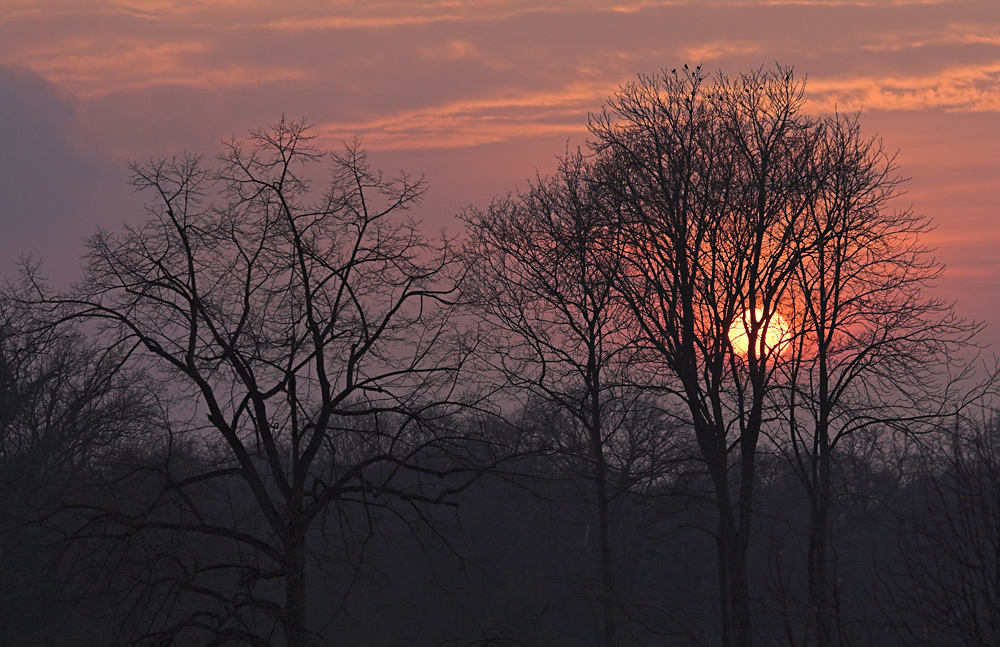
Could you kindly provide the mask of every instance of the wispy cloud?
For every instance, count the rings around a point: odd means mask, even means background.
[[[471,41],[462,39],[453,39],[443,43],[424,46],[419,48],[420,55],[425,58],[436,60],[454,61],[465,59],[482,59],[482,54]]]
[[[837,78],[815,78],[810,80],[807,87],[810,103],[814,109],[830,111],[834,108],[851,111],[860,109],[891,110],[916,110],[937,109],[1000,112],[1000,60],[984,65],[951,66],[930,74],[903,75],[899,74],[852,76]]]
[[[243,0],[57,0],[4,0],[4,6],[0,11],[0,24],[6,20],[29,17],[42,17],[48,19],[74,15],[107,16],[121,15],[154,20],[191,17],[197,14],[230,10],[238,10],[242,7],[251,8],[256,2],[247,3]]]
[[[927,27],[918,31],[877,32],[869,36],[872,40],[859,46],[863,51],[878,52],[894,52],[933,46],[950,45],[977,45],[1000,46],[1000,21],[993,24],[949,24],[943,28],[933,29]]]
[[[179,85],[203,89],[255,86],[276,81],[302,79],[305,73],[295,68],[276,66],[253,67],[246,65],[204,65],[213,50],[213,44],[207,41],[186,41],[162,43],[135,41],[119,44],[104,50],[100,44],[88,39],[78,39],[52,47],[37,48],[23,53],[19,63],[53,82],[73,89],[77,96],[84,98],[110,93],[164,85]]]
[[[759,43],[748,41],[713,41],[686,48],[681,53],[681,60],[690,61],[698,63],[734,56],[739,56],[757,53],[763,50]]]
[[[524,14],[559,13],[634,13],[653,8],[673,6],[699,6],[704,0],[636,0],[632,2],[617,0],[550,0],[543,2],[532,0],[493,0],[484,2],[453,1],[447,2],[375,3],[360,11],[339,6],[311,14],[301,13],[266,22],[265,27],[278,30],[302,31],[393,28],[444,22],[491,22],[507,20]],[[721,0],[724,5],[729,0]]]
[[[586,117],[617,87],[606,84],[580,84],[549,92],[504,94],[493,97],[454,102],[386,115],[374,119],[355,122],[327,122],[319,127],[321,138],[327,146],[334,146],[340,141],[358,136],[370,150],[400,150],[424,148],[458,148],[531,137],[582,134],[586,133]]]
[[[729,4],[749,6],[790,6],[794,5],[805,6],[883,7],[896,7],[926,5],[941,5],[960,2],[962,0],[742,0],[729,0]]]

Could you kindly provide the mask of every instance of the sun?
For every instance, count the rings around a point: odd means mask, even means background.
[[[787,320],[779,313],[775,312],[767,326],[765,337],[765,351],[770,355],[776,354],[780,355],[784,353],[791,341],[791,327]],[[735,353],[741,357],[747,357],[749,353],[749,335],[744,325],[744,320],[750,318],[745,315],[737,318],[729,330],[729,338]],[[764,314],[762,309],[758,308],[755,312],[755,319],[759,320],[763,318]]]

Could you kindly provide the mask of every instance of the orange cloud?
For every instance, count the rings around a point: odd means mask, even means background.
[[[460,148],[521,138],[560,135],[586,134],[586,120],[588,112],[596,109],[617,86],[596,83],[571,86],[556,92],[514,93],[490,98],[461,101],[383,116],[375,119],[351,123],[329,122],[319,126],[320,137],[325,147],[336,147],[341,141],[358,136],[369,150],[400,150],[424,148]]]
[[[694,0],[637,0],[630,2],[599,0],[550,0],[544,3],[528,0],[457,1],[436,2],[391,2],[366,5],[363,11],[357,11],[347,6],[327,7],[310,15],[300,14],[266,22],[265,26],[273,29],[292,30],[376,29],[444,22],[458,22],[463,21],[482,22],[506,20],[519,15],[534,13],[603,12],[632,13],[655,7],[682,5],[697,6],[704,3]]]
[[[18,63],[51,81],[73,90],[77,96],[84,98],[117,92],[162,85],[178,85],[204,89],[255,86],[270,82],[305,78],[304,72],[294,68],[275,66],[256,68],[243,65],[206,66],[205,61],[213,50],[213,43],[202,41],[187,41],[160,43],[136,41],[120,43],[110,48],[89,39],[78,39],[61,43],[59,48],[45,47],[22,52]]]
[[[814,6],[843,6],[866,7],[889,7],[919,5],[934,5],[954,3],[961,0],[747,0],[742,2],[738,1],[722,2],[728,4],[747,6],[774,6],[791,5]]]
[[[480,54],[474,45],[470,42],[466,40],[452,40],[443,44],[429,47],[421,47],[420,52],[422,56],[432,59],[455,60],[470,58],[479,58]]]
[[[758,43],[746,41],[715,41],[684,49],[680,54],[681,60],[699,63],[731,56],[745,55],[760,52],[762,48]]]
[[[55,17],[69,15],[111,15],[122,14],[140,18],[159,19],[174,17],[190,16],[195,13],[246,7],[247,2],[241,0],[146,0],[5,0],[5,18],[21,18],[27,16],[37,16],[51,19]]]
[[[876,42],[861,45],[860,49],[877,52],[888,51],[894,52],[936,45],[987,45],[1000,46],[1000,24],[992,26],[978,25],[952,24],[941,30],[934,31],[927,29],[920,32],[904,33],[897,32],[893,33],[887,32],[874,35]],[[989,34],[990,28],[994,32]]]
[[[1000,60],[985,65],[948,67],[931,74],[919,75],[858,76],[837,78],[810,79],[807,85],[807,95],[813,109],[829,112],[836,108],[842,111],[853,111],[861,109],[890,110],[911,110],[940,109],[968,111],[1000,111]]]

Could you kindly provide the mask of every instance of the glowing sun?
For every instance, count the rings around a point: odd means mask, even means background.
[[[767,354],[781,354],[785,351],[791,340],[791,327],[787,320],[778,313],[774,313],[766,328],[764,343]],[[748,314],[737,318],[729,330],[729,337],[735,353],[742,357],[747,357],[749,349],[749,334],[744,325],[744,320],[749,319]],[[755,317],[758,321],[764,317],[763,310],[757,308],[755,312]]]

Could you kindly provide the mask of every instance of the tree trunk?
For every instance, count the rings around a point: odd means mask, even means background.
[[[756,476],[756,452],[762,416],[760,404],[755,404],[751,411],[747,425],[740,440],[741,455],[740,468],[739,514],[733,540],[734,546],[731,556],[731,570],[734,620],[737,647],[752,647],[753,641],[750,601],[749,578],[747,570],[747,560],[753,517],[753,501]]]
[[[825,344],[820,347],[819,404],[819,414],[816,423],[814,452],[817,469],[812,490],[810,514],[807,572],[810,601],[809,614],[815,624],[816,647],[828,647],[831,643],[832,628],[828,587],[827,541],[831,500],[831,467],[829,423],[829,376],[827,362],[827,348]]]
[[[725,496],[719,496],[719,522],[717,538],[717,546],[720,604],[723,634],[723,643],[725,647],[752,647],[752,622],[749,603],[749,587],[747,569],[748,534],[745,529],[741,532],[736,526],[736,521],[729,507],[728,491]]]
[[[312,643],[309,634],[306,613],[305,574],[305,529],[294,527],[294,521],[285,542],[285,584],[286,592],[283,625],[288,647],[311,647]]]
[[[731,567],[733,621],[735,637],[735,646],[740,647],[752,647],[752,624],[749,601],[749,585],[747,571],[747,531],[737,531],[734,541],[735,546],[730,555]]]
[[[720,610],[724,647],[738,647],[738,633],[734,593],[734,576],[739,576],[734,566],[736,527],[731,505],[731,497],[728,478],[728,465],[725,438],[724,434],[720,436],[705,423],[701,430],[696,429],[704,460],[711,476],[715,490],[718,516],[716,539]]]
[[[735,627],[732,588],[732,571],[730,567],[732,550],[732,543],[731,538],[733,533],[732,518],[728,511],[728,503],[726,506],[727,510],[723,511],[721,499],[719,503],[720,512],[719,527],[717,535],[717,561],[719,580],[720,606],[723,634],[723,647],[736,647],[736,631]]]
[[[602,569],[602,597],[604,616],[604,633],[605,647],[613,647],[615,643],[614,602],[612,562],[612,553],[610,544],[609,517],[609,505],[607,492],[605,463],[602,449],[599,444],[595,457],[598,512],[599,520],[599,534]],[[601,435],[597,430],[596,435]]]
[[[591,406],[589,431],[592,458],[594,462],[597,494],[598,524],[601,557],[604,640],[605,647],[613,647],[615,643],[614,598],[611,543],[610,541],[606,462],[603,450],[603,432],[600,384],[600,369],[597,362],[596,340],[592,339],[589,346],[587,375]]]
[[[829,441],[825,425],[821,422],[817,431],[819,438],[818,472],[812,499],[809,533],[808,564],[808,578],[810,602],[809,613],[815,625],[817,647],[827,647],[831,644],[832,628],[829,593],[827,543],[830,501],[831,497]]]

